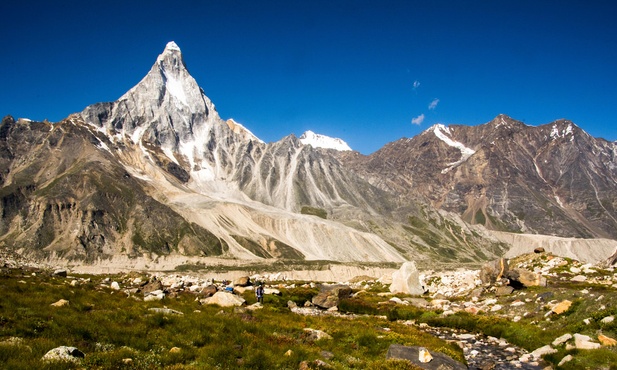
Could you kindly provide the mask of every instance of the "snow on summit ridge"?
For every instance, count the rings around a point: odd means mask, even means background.
[[[308,130],[299,138],[300,142],[305,145],[310,145],[315,148],[334,149],[340,151],[350,151],[352,150],[346,142],[339,138],[334,138],[327,136],[315,133],[309,130]]]
[[[166,44],[165,50],[173,51],[177,51],[179,52],[181,51],[179,47],[174,41],[171,41]]]

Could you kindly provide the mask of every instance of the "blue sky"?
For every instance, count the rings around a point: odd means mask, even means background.
[[[566,117],[594,136],[617,141],[617,22],[617,1],[528,1],[524,0],[448,1],[321,1],[192,0],[175,1],[4,1],[0,5],[3,23],[0,33],[0,115],[57,121],[96,102],[116,100],[146,74],[168,41],[174,40],[182,50],[188,69],[216,106],[222,118],[235,118],[268,143],[292,133],[299,135],[308,130],[344,139],[353,148],[367,155],[397,138],[414,136],[435,123],[481,125],[502,113],[531,125],[543,124]]]

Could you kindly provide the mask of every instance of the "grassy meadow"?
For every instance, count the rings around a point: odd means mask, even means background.
[[[0,364],[7,369],[292,369],[298,369],[305,360],[310,368],[319,368],[324,360],[335,369],[413,369],[412,365],[404,361],[384,361],[389,344],[418,345],[443,352],[463,362],[462,352],[458,347],[433,337],[414,328],[384,318],[362,317],[353,319],[327,316],[302,316],[292,313],[287,307],[288,299],[302,304],[318,291],[299,287],[283,291],[281,296],[266,296],[264,308],[255,311],[199,305],[193,294],[188,293],[160,302],[144,302],[119,291],[112,290],[100,283],[103,277],[91,276],[89,282],[76,286],[71,286],[68,279],[45,274],[15,270],[4,272],[0,278],[2,297],[0,301]],[[51,349],[62,345],[76,347],[87,356],[78,363],[41,361],[41,357]],[[319,329],[331,335],[332,339],[311,340],[303,328]],[[149,308],[166,307],[183,313],[182,315],[154,313]],[[50,306],[62,298],[70,303],[62,307]],[[249,304],[256,302],[251,293],[245,296]]]

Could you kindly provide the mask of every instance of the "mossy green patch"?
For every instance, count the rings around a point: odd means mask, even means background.
[[[300,213],[303,214],[316,216],[325,219],[327,219],[327,211],[324,209],[315,207],[307,206],[303,206],[301,209]]]

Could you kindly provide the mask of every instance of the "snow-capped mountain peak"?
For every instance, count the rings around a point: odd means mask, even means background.
[[[167,51],[176,51],[180,52],[181,51],[177,44],[173,41],[171,41],[167,43],[165,49]]]
[[[350,151],[352,150],[346,142],[339,138],[334,138],[327,136],[315,133],[309,130],[308,130],[299,138],[300,142],[305,145],[310,145],[315,148],[334,149],[340,151]]]

